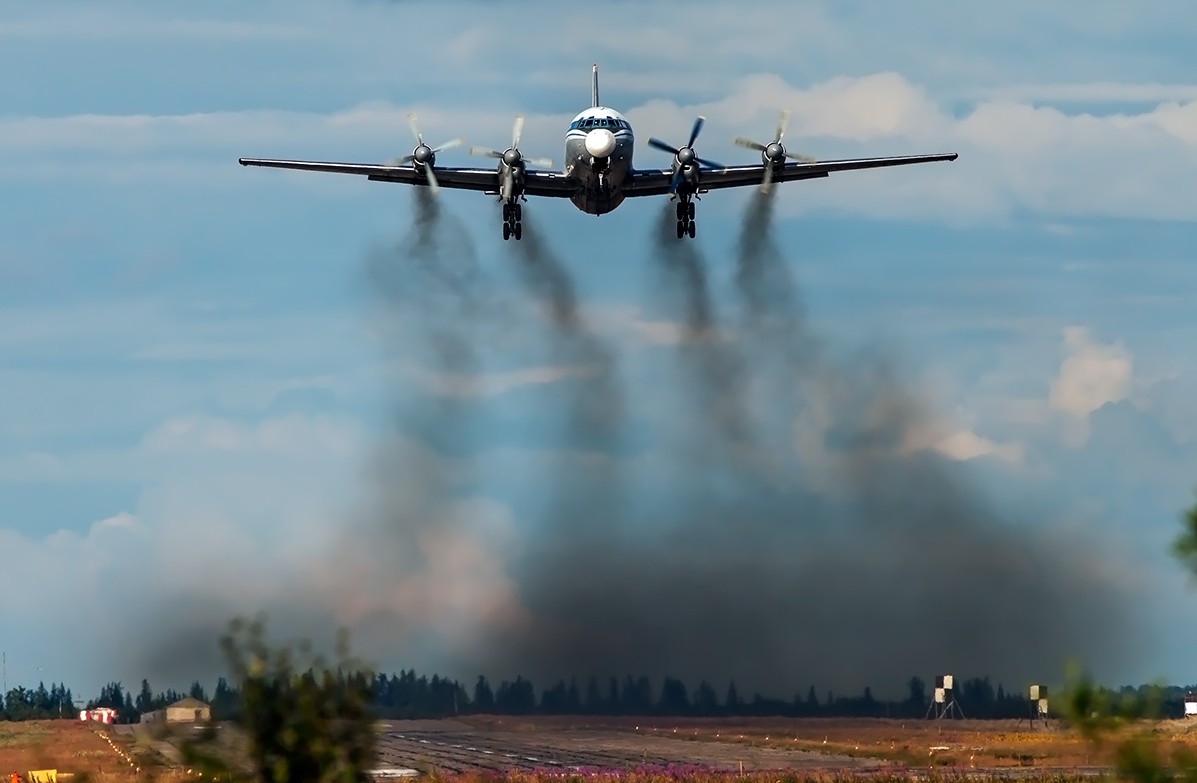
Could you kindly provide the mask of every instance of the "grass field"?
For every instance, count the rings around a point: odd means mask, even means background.
[[[380,766],[410,766],[439,776],[465,781],[502,778],[518,783],[541,783],[581,775],[591,779],[643,783],[686,780],[695,783],[733,778],[759,783],[804,780],[895,780],[918,776],[990,775],[1027,780],[1065,780],[1107,771],[1112,758],[1060,726],[1030,728],[1015,721],[948,721],[841,719],[701,719],[473,716],[451,721],[390,721],[380,724]],[[159,740],[142,727],[115,727],[65,720],[0,724],[0,776],[36,769],[57,769],[60,775],[110,783],[138,780],[180,781],[191,777],[172,763]],[[1144,725],[1164,746],[1183,745],[1197,749],[1197,722],[1163,721]],[[225,725],[221,732],[229,748],[238,746],[234,727]]]
[[[135,754],[134,749],[114,741],[106,727],[93,723],[85,723],[75,720],[7,722],[0,723],[0,773],[5,779],[14,772],[24,775],[30,770],[56,769],[63,775],[110,781],[132,780],[144,754]]]

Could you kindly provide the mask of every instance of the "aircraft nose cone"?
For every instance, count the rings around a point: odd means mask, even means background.
[[[513,166],[519,162],[521,158],[519,151],[515,149],[508,149],[503,155],[503,159],[506,164],[510,166]]]
[[[587,135],[585,141],[587,152],[591,155],[597,158],[601,158],[609,156],[614,150],[615,146],[615,139],[614,135],[610,130],[599,128],[590,131]]]
[[[425,163],[429,161],[432,156],[432,149],[424,145],[420,145],[415,151],[415,159],[421,163]]]
[[[692,162],[695,156],[693,150],[687,146],[678,151],[678,155],[679,162],[686,164]]]
[[[767,146],[766,155],[770,158],[775,160],[783,156],[784,152],[781,144],[777,143],[772,143]]]

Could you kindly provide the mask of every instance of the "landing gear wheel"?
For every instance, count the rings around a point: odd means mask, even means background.
[[[696,224],[692,219],[687,226],[687,231],[688,235],[692,240],[695,236],[696,230]]]
[[[675,211],[677,220],[680,222],[685,221],[687,214],[686,206],[685,202],[679,201],[676,205]]]
[[[686,209],[687,213],[686,216],[689,220],[693,221],[695,214],[695,206],[693,202],[686,202]]]
[[[518,224],[522,219],[522,204],[516,203],[511,206],[511,219]]]
[[[681,239],[686,233],[686,225],[682,220],[678,220],[676,224],[676,234],[678,239]]]
[[[518,242],[522,237],[522,223],[516,222],[514,228],[514,237]]]
[[[503,239],[506,241],[510,239],[512,232],[511,226],[509,222],[504,222],[503,227]]]
[[[507,223],[511,221],[512,217],[512,205],[506,202],[504,202],[502,206],[503,218],[504,222]]]

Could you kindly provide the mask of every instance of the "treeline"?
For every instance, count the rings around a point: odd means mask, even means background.
[[[9,689],[0,703],[0,717],[6,720],[36,720],[75,716],[76,710],[71,691],[62,684],[56,684],[47,689],[44,683],[40,683],[36,689],[21,687]]]
[[[480,675],[469,689],[455,680],[403,670],[397,674],[362,675],[339,672],[335,675],[343,686],[350,677],[369,677],[373,708],[380,718],[432,718],[474,714],[530,715],[741,716],[926,718],[933,690],[918,676],[907,681],[907,696],[896,700],[876,699],[868,686],[858,695],[838,695],[827,691],[821,698],[814,687],[789,699],[741,694],[733,681],[721,692],[705,680],[692,689],[679,679],[666,676],[656,688],[648,676],[560,681],[538,691],[530,680],[520,677],[494,685]],[[172,689],[155,693],[144,679],[136,695],[115,681],[103,687],[99,697],[86,702],[86,708],[110,707],[116,710],[118,722],[137,722],[141,715],[190,696],[210,705],[213,720],[236,719],[241,694],[223,677],[210,695],[198,680],[184,693]],[[1031,706],[1024,691],[1010,691],[984,677],[963,680],[952,696],[965,717],[991,719],[1028,717]],[[41,684],[36,690],[17,688],[6,694],[3,717],[11,721],[75,716],[70,690],[59,684],[48,690]],[[1186,688],[1168,687],[1154,693],[1162,717],[1181,717]],[[1148,686],[1104,691],[1116,700],[1147,703]]]

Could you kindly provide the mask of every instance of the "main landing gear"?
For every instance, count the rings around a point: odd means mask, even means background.
[[[508,240],[514,236],[517,241],[521,239],[522,235],[522,226],[521,222],[522,214],[522,205],[517,202],[513,203],[503,202],[503,216],[504,220],[503,229],[503,240]]]
[[[676,204],[676,213],[677,217],[676,234],[678,239],[688,236],[693,239],[696,233],[694,217],[695,217],[695,206],[690,197],[683,196]]]

